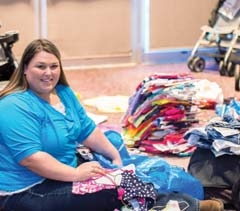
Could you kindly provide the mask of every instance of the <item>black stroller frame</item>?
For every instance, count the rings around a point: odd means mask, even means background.
[[[226,29],[214,29],[209,26],[204,26],[200,29],[203,31],[198,41],[192,51],[187,64],[190,70],[194,72],[202,72],[205,68],[205,61],[204,56],[213,57],[219,66],[219,72],[221,76],[230,76],[230,77],[234,76],[235,66],[237,64],[240,62],[239,54],[240,50],[239,38],[240,34],[240,24],[234,28]],[[202,53],[198,51],[201,46],[207,47],[211,47],[216,48],[216,53]],[[212,39],[206,38],[210,35]]]
[[[12,48],[14,43],[19,40],[19,36],[18,32],[13,31],[9,31],[0,36],[0,81],[9,80],[18,65],[17,61],[13,53]]]

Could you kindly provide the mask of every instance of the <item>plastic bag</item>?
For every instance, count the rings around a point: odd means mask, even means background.
[[[203,188],[201,182],[188,173],[182,168],[175,166],[170,165],[167,161],[160,157],[156,156],[151,157],[146,155],[136,154],[130,155],[127,149],[121,136],[118,132],[109,130],[104,133],[108,138],[119,151],[123,162],[124,166],[131,164],[135,164],[136,174],[142,181],[148,183],[152,183],[156,189],[159,193],[168,192],[179,192],[188,194],[198,199],[203,199]],[[110,160],[99,154],[94,153],[94,159],[99,161],[105,168],[115,168],[116,166],[111,163]]]

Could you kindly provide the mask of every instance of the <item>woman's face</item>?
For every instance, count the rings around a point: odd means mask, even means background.
[[[48,53],[44,51],[41,51],[35,55],[28,65],[26,66],[24,71],[26,79],[29,85],[29,88],[33,90],[35,92],[40,96],[44,98],[47,98],[54,89],[59,79],[60,75],[60,65],[58,60],[56,56],[52,54]]]

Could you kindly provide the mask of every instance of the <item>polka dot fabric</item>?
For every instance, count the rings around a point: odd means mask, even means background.
[[[124,203],[125,203],[131,207],[131,203],[132,199],[136,199],[135,200],[133,200],[138,202],[138,210],[141,211],[146,211],[152,207],[155,202],[157,197],[157,193],[154,187],[151,183],[145,183],[138,178],[135,174],[129,171],[124,171],[122,174],[122,179],[120,185],[120,187],[124,189],[124,194],[122,199]],[[135,210],[133,206],[133,210]]]

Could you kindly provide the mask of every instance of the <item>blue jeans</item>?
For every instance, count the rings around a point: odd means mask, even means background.
[[[95,193],[80,195],[72,194],[72,182],[62,182],[50,180],[47,180],[42,183],[33,187],[26,191],[16,194],[10,196],[0,197],[0,206],[3,211],[112,211],[116,208],[119,209],[124,205],[117,198],[117,189],[103,190]],[[169,200],[175,200],[179,202],[180,208],[186,211],[199,211],[199,201],[196,199],[188,195],[180,193],[166,193],[158,195],[157,200],[153,208],[156,211],[160,210],[159,207],[163,208],[167,204]]]
[[[79,210],[88,211],[112,211],[116,208],[120,208],[123,204],[117,198],[118,194],[116,189],[104,190],[95,193],[80,195],[72,194],[72,182],[62,182],[50,180],[45,180],[44,182],[33,187],[23,192],[9,196],[0,197],[0,207],[5,211],[81,211]]]

